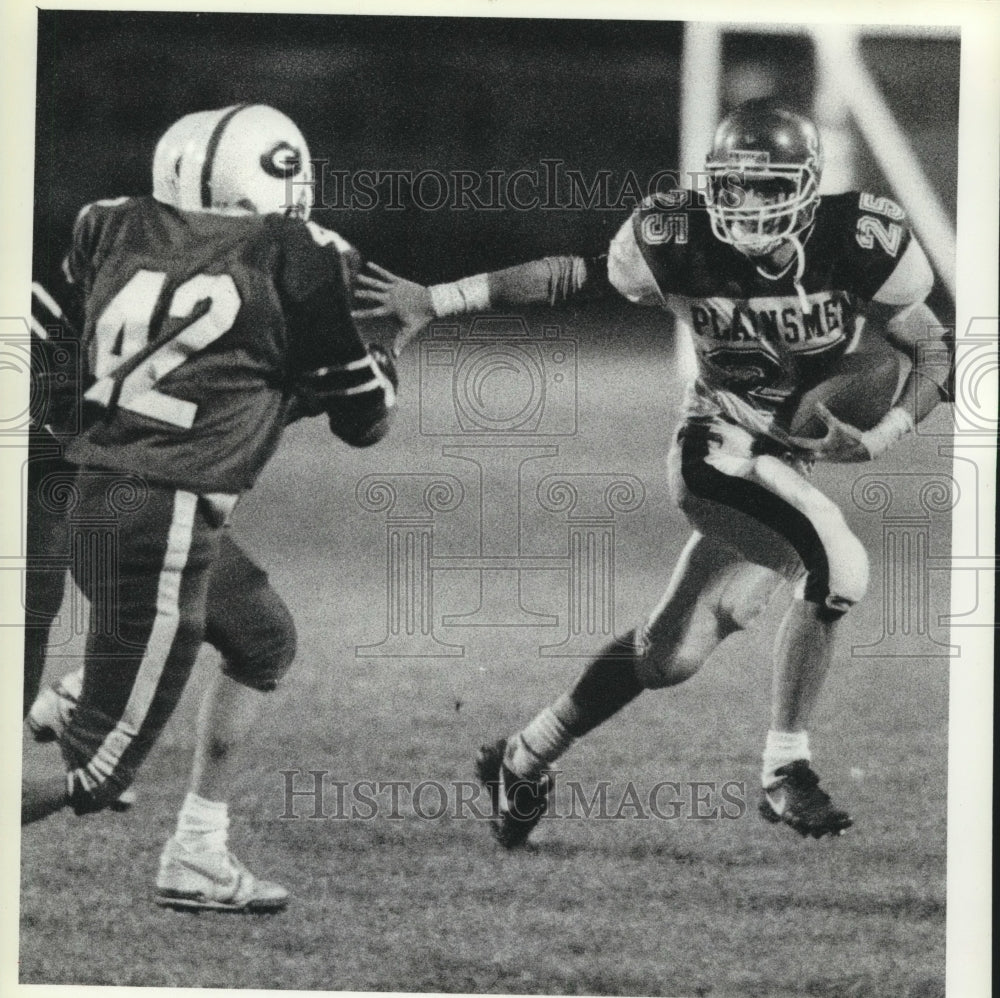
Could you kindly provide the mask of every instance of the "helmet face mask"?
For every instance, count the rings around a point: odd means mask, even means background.
[[[812,224],[819,199],[820,155],[818,134],[809,119],[751,101],[721,123],[706,163],[708,175],[708,211],[713,233],[720,240],[750,257],[768,256],[788,240],[798,237]]]
[[[162,136],[154,156],[153,177],[153,197],[182,210],[236,215],[277,213],[307,220],[313,205],[314,174],[308,147],[300,131],[286,115],[265,105],[240,105],[212,111],[199,112],[180,119]]]

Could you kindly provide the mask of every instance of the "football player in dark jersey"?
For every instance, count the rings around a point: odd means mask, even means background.
[[[326,414],[332,432],[353,446],[369,446],[386,434],[395,402],[395,368],[385,352],[363,345],[350,318],[340,238],[307,220],[312,203],[311,165],[304,137],[285,115],[262,105],[242,105],[192,116],[175,169],[175,198],[121,198],[89,205],[80,213],[64,270],[84,301],[83,339],[91,382],[85,392],[83,430],[68,444],[67,457],[78,469],[74,485],[78,513],[100,520],[112,512],[117,532],[117,577],[73,564],[75,580],[92,604],[114,608],[114,633],[88,635],[82,691],[59,741],[68,771],[56,780],[24,782],[21,821],[34,821],[67,804],[79,814],[100,810],[118,798],[150,749],[180,696],[206,629],[206,594],[230,513],[275,449],[285,424],[297,413]],[[192,781],[204,791],[187,795],[176,834],[163,851],[157,883],[159,901],[179,906],[255,911],[284,906],[287,891],[251,876],[226,847],[228,770],[215,771],[199,749]],[[200,732],[214,738],[246,705],[234,682],[203,707]]]
[[[45,414],[49,422],[34,424],[30,435],[26,501],[27,538],[25,580],[24,714],[34,738],[39,742],[57,740],[68,723],[83,686],[83,667],[73,670],[39,693],[50,632],[63,602],[66,568],[72,560],[73,532],[66,515],[72,504],[76,469],[62,456],[63,440],[76,431],[80,396],[79,370],[69,369],[66,341],[80,336],[64,312],[43,287],[35,285],[33,296],[34,361],[32,387],[35,400],[31,411]],[[216,648],[222,657],[222,674],[213,680],[205,696],[206,702],[238,693],[241,699],[262,700],[242,690],[273,691],[294,661],[297,640],[294,622],[284,602],[270,584],[266,572],[243,551],[227,530],[221,537],[218,559],[212,570],[207,599],[205,640]],[[198,752],[209,771],[231,763],[232,750],[243,741],[256,714],[243,709],[235,720],[213,731],[199,731]],[[118,810],[129,808],[136,798],[130,787],[110,806]],[[192,793],[201,789],[199,780],[192,780]]]
[[[945,396],[946,387],[914,366],[895,405],[875,427],[863,433],[823,412],[828,433],[816,441],[792,438],[782,416],[803,388],[821,382],[832,363],[877,335],[905,354],[943,330],[924,301],[932,286],[931,269],[898,204],[860,191],[819,197],[821,156],[818,132],[808,119],[762,102],[750,102],[720,123],[707,163],[709,188],[704,197],[687,190],[651,198],[636,210],[613,239],[606,258],[552,257],[426,289],[379,269],[361,277],[359,317],[393,316],[400,325],[400,345],[434,318],[494,308],[548,303],[615,290],[634,303],[670,310],[691,361],[683,417],[668,459],[668,477],[678,504],[694,529],[660,602],[643,626],[610,645],[588,665],[578,683],[517,733],[481,749],[476,768],[496,803],[495,836],[507,848],[524,843],[546,807],[550,766],[578,738],[609,718],[645,689],[675,685],[694,674],[723,639],[751,623],[784,578],[796,585],[774,647],[771,717],[763,752],[761,814],[809,836],[838,835],[852,824],[848,814],[833,804],[810,766],[808,723],[832,660],[837,632],[847,611],[866,594],[868,557],[837,506],[808,480],[811,462],[873,460],[915,427]]]

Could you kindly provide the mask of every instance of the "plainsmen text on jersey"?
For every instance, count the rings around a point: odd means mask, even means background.
[[[317,370],[342,371],[344,396],[384,391],[391,405],[392,388],[362,343],[350,318],[347,281],[357,271],[357,254],[337,235],[314,225],[276,215],[227,216],[179,211],[149,197],[125,198],[88,205],[79,215],[65,269],[67,278],[84,292],[84,334],[89,380],[83,399],[89,403],[85,430],[71,442],[67,457],[76,464],[134,471],[154,481],[195,492],[242,492],[252,484],[278,443],[298,376]]]
[[[653,201],[639,207],[616,235],[609,250],[608,273],[611,284],[632,302],[669,308],[692,343],[696,364],[686,406],[689,416],[725,414],[750,430],[784,440],[780,417],[783,405],[795,394],[823,380],[832,363],[856,348],[863,334],[865,305],[871,301],[899,307],[925,300],[934,279],[925,254],[911,234],[902,209],[889,199],[855,191],[821,198],[813,227],[804,236],[805,267],[800,284],[804,295],[795,287],[796,257],[778,276],[766,276],[755,262],[713,236],[707,211],[694,194],[686,191],[687,202],[674,206]]]

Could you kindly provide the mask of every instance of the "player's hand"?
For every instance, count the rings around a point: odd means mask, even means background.
[[[808,452],[816,459],[845,463],[865,462],[873,459],[873,454],[866,445],[862,431],[836,418],[825,405],[817,404],[816,411],[827,427],[827,433],[821,438],[790,437],[790,441],[798,448]]]
[[[397,358],[408,343],[434,320],[435,316],[432,305],[429,290],[424,286],[397,276],[373,263],[367,263],[368,273],[361,273],[356,279],[357,288],[354,294],[355,301],[370,302],[374,306],[352,310],[352,317],[356,320],[390,317],[394,319],[399,328],[392,346],[392,355]]]

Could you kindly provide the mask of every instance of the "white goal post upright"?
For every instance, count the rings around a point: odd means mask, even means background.
[[[682,73],[680,137],[680,165],[688,184],[694,186],[709,150],[722,103],[722,44],[725,33],[808,35],[813,39],[817,64],[817,82],[812,111],[825,143],[824,190],[832,192],[856,186],[855,148],[850,124],[853,120],[910,220],[943,283],[954,299],[956,238],[954,227],[910,143],[885,101],[876,81],[860,57],[859,38],[872,33],[892,37],[928,37],[952,39],[958,36],[953,29],[898,25],[849,27],[835,24],[798,25],[689,22],[685,27]]]
[[[702,190],[704,181],[699,182],[712,141],[720,110],[722,46],[722,30],[719,24],[700,22],[690,22],[685,25],[681,75],[680,166],[682,173],[682,186]]]

